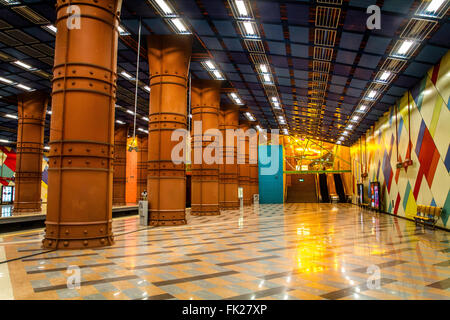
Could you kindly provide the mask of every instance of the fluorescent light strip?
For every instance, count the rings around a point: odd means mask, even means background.
[[[10,80],[2,77],[0,77],[0,81],[7,84],[13,84],[13,81]]]
[[[236,7],[237,9],[239,14],[243,17],[247,17],[248,16],[248,12],[244,2],[243,0],[237,0],[235,1]]]
[[[179,18],[172,18],[171,20],[172,22],[180,33],[187,33],[188,31],[182,20]]]
[[[130,74],[125,71],[121,71],[121,72],[120,74],[124,77],[129,80],[133,79],[133,78]]]
[[[124,124],[126,123],[120,120],[116,120],[115,122],[119,124]]]
[[[150,92],[150,87],[146,85],[146,86],[143,87],[144,90],[148,92]]]
[[[57,32],[57,28],[52,24],[48,25],[42,27],[54,34],[58,33]]]
[[[426,12],[434,12],[438,11],[438,10],[442,5],[445,1],[446,0],[432,0],[431,2],[426,9]]]
[[[405,55],[410,49],[414,43],[414,41],[410,40],[404,40],[402,44],[398,50],[397,53],[400,55]]]
[[[381,82],[382,81],[386,81],[391,75],[391,72],[387,71],[384,71],[380,77]]]
[[[174,14],[174,12],[172,10],[164,0],[154,0],[155,2],[159,7],[161,11],[165,14],[170,15]]]
[[[21,84],[19,84],[15,85],[19,88],[23,89],[27,91],[32,91],[33,89],[25,85]]]
[[[247,21],[243,23],[244,25],[245,30],[247,34],[248,35],[253,36],[255,35],[255,31],[251,22]]]
[[[213,74],[217,80],[222,80],[223,78],[223,77],[220,71],[216,70],[215,71],[214,69]]]
[[[214,64],[209,60],[208,59],[205,63],[207,67],[211,70],[215,70],[216,68]]]
[[[18,116],[10,114],[6,114],[5,117],[11,118],[14,119],[18,119]]]
[[[14,61],[13,63],[19,66],[28,70],[34,69],[33,68],[33,67],[21,61],[17,60],[18,61]]]
[[[131,110],[126,110],[126,112],[132,115],[136,114]]]

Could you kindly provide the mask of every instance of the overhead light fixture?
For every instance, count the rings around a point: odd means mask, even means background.
[[[213,63],[209,60],[208,59],[205,63],[207,67],[211,70],[217,69],[216,68]]]
[[[385,81],[391,76],[391,72],[387,71],[384,71],[382,75],[381,74],[380,79],[381,81]]]
[[[242,24],[244,24],[244,27],[247,34],[253,36],[255,35],[255,31],[251,22],[247,21],[246,21]]]
[[[341,143],[341,141],[337,141],[336,145],[337,144],[340,145]]]
[[[149,132],[149,131],[142,128],[138,128],[138,131],[144,132],[148,134]]]
[[[215,71],[214,69],[213,74],[217,80],[222,80],[223,78],[223,77],[220,71],[216,70]]]
[[[119,124],[124,124],[126,123],[120,120],[116,120],[115,122]]]
[[[236,104],[242,104],[242,100],[238,98],[236,99],[235,100]]]
[[[143,120],[148,121],[149,121],[149,118],[144,116],[145,117],[142,117]]]
[[[365,105],[361,105],[359,109],[360,112],[364,112],[367,108],[367,106]]]
[[[133,79],[133,78],[130,74],[125,71],[121,71],[121,72],[120,74],[124,77],[129,80]]]
[[[350,133],[348,131],[344,131],[343,134],[344,135],[348,135]]]
[[[43,27],[43,28],[49,31],[54,34],[58,33],[57,32],[57,28],[52,24],[44,26]]]
[[[275,108],[280,108],[280,103],[278,102],[274,102],[273,104]]]
[[[426,9],[426,12],[434,12],[438,11],[438,10],[442,5],[445,1],[446,0],[432,0],[431,2]]]
[[[248,16],[248,12],[247,9],[243,0],[236,0],[235,3],[238,11],[240,15],[241,16],[246,17]]]
[[[273,102],[278,102],[278,98],[277,97],[273,97],[271,98]]]
[[[11,118],[14,119],[18,119],[18,116],[10,114],[6,114],[5,117]]]
[[[286,136],[287,135],[289,134],[288,130],[285,128],[284,127],[283,132]]]
[[[144,90],[148,92],[150,92],[150,87],[146,85],[146,86],[143,87]]]
[[[267,65],[263,64],[262,65],[261,63],[259,67],[262,73],[268,73],[268,70]]]
[[[45,151],[46,150],[50,150],[50,146],[44,146]]]
[[[1,139],[0,138],[0,143],[10,143],[10,141],[9,140]]]
[[[259,132],[260,131],[263,129],[258,125],[255,126]]]
[[[7,84],[11,84],[14,82],[10,80],[2,77],[0,77],[0,81]]]
[[[49,110],[48,109],[47,114],[51,115],[53,113],[51,112],[53,111]]]
[[[233,93],[230,94],[230,96],[234,99],[238,99],[238,98],[237,94],[233,92]]]
[[[264,76],[264,81],[267,83],[271,83],[271,79],[269,74],[264,74],[263,78]]]
[[[131,110],[126,110],[126,112],[132,115],[136,114]]]
[[[119,33],[121,36],[130,35],[130,34],[123,26],[119,25],[118,28]]]
[[[161,0],[154,0],[159,7],[162,12],[167,15],[171,15],[174,14],[173,10],[172,10],[166,2],[167,1]]]
[[[175,18],[171,19],[172,22],[180,33],[187,33],[188,31],[186,27],[180,18]]]
[[[253,115],[249,112],[246,112],[245,114],[248,120],[253,121],[255,121],[256,120]]]
[[[33,67],[21,61],[17,60],[13,62],[15,64],[19,66],[28,70],[34,69],[33,68]]]
[[[371,90],[368,95],[369,96],[367,97],[372,99],[376,96],[377,92],[378,91],[372,90]]]
[[[352,119],[352,121],[356,122],[357,121],[359,120],[359,116],[357,116],[355,115]]]
[[[400,47],[397,52],[400,55],[405,55],[407,53],[414,43],[414,41],[410,40],[405,40]]]
[[[25,85],[21,84],[19,84],[15,85],[19,88],[23,89],[27,91],[33,91],[33,89]]]

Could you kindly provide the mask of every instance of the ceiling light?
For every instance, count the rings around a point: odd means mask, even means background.
[[[388,71],[384,71],[380,78],[381,81],[385,81],[391,76],[391,72]]]
[[[284,127],[283,132],[286,136],[287,135],[289,134],[288,130],[285,128]]]
[[[446,0],[432,0],[431,2],[426,9],[427,12],[436,12],[441,6],[445,1]]]
[[[271,79],[269,75],[268,74],[264,74],[264,76],[263,76],[265,81],[268,83],[272,82],[271,81]]]
[[[356,122],[357,121],[359,120],[359,116],[357,116],[355,115],[352,119],[352,121]]]
[[[343,134],[344,135],[348,135],[350,133],[348,131],[344,131]]]
[[[47,114],[51,115],[53,113],[51,112],[53,111],[49,110],[48,109]]]
[[[12,62],[17,65],[22,67],[23,68],[30,70],[34,68],[29,65],[25,63],[18,60],[16,61]]]
[[[351,124],[350,123],[347,127],[348,131],[349,130],[353,129],[353,125]]]
[[[414,43],[414,41],[410,40],[405,40],[400,47],[397,52],[397,53],[401,55],[405,55]]]
[[[10,143],[10,141],[9,140],[1,139],[0,138],[0,143]]]
[[[338,141],[336,144],[340,145],[341,143],[341,141]]]
[[[4,116],[10,118],[14,119],[18,119],[19,118],[15,115],[9,114],[7,114]]]
[[[22,84],[17,84],[16,86],[19,88],[29,91],[32,91],[33,89],[29,87]]]
[[[271,98],[273,102],[278,102],[278,101],[277,97],[273,97]]]
[[[150,87],[146,85],[146,86],[143,87],[144,90],[148,92],[150,92]]]
[[[259,66],[262,73],[268,73],[268,69],[266,65],[264,64],[260,64],[260,66]]]
[[[276,102],[273,103],[274,107],[279,108],[280,108],[280,103]]]
[[[364,112],[367,108],[367,106],[365,105],[361,105],[359,109],[360,112]]]
[[[239,13],[242,16],[248,16],[248,12],[246,8],[245,4],[243,0],[236,0],[235,3]]]
[[[247,34],[250,35],[255,35],[255,33],[252,23],[248,21],[246,21],[245,23],[244,21],[244,26]]]
[[[173,18],[171,20],[180,33],[187,33],[188,31],[186,27],[180,18]]]
[[[7,84],[11,84],[14,82],[10,80],[2,77],[0,77],[0,81],[5,83]]]
[[[168,14],[174,14],[174,13],[171,8],[167,5],[166,1],[162,0],[155,0],[156,3],[159,7],[163,13]]]
[[[235,99],[236,104],[242,104],[242,103],[241,99],[237,98],[238,99]]]
[[[217,80],[223,79],[223,77],[221,73],[219,72],[221,71],[215,70],[213,71],[213,75],[214,75],[216,79],[219,79]]]
[[[134,115],[134,112],[131,110],[126,110],[126,112],[132,115]]]
[[[248,120],[253,121],[255,121],[256,120],[253,115],[249,112],[246,112],[245,114]]]
[[[212,70],[216,69],[213,63],[209,60],[205,62],[206,66],[210,69]]]
[[[149,132],[149,131],[142,128],[138,128],[138,131],[144,132],[148,134]]]
[[[123,27],[119,25],[118,28],[119,34],[123,36],[126,35],[130,35],[130,33]]]
[[[377,92],[375,90],[371,90],[368,95],[368,97],[372,99],[376,96]]]
[[[45,151],[46,150],[50,150],[50,146],[44,146]]]
[[[121,74],[122,76],[130,80],[134,78],[130,75],[130,74],[125,71],[122,71]]]
[[[234,99],[238,99],[238,97],[236,93],[231,93],[230,96]]]
[[[52,24],[48,25],[42,27],[44,28],[52,33],[56,34],[57,30],[57,28]]]
[[[116,120],[115,122],[119,124],[124,124],[126,123],[120,120]]]
[[[263,129],[258,125],[256,125],[257,130],[260,131]]]
[[[142,117],[143,120],[148,121],[149,121],[149,118],[144,116],[145,117]]]

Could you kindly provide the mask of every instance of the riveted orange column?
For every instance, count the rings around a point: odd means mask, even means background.
[[[148,194],[147,185],[147,173],[148,151],[148,136],[138,136],[138,147],[137,170],[137,200],[141,199],[141,194],[145,189]]]
[[[49,161],[49,178],[46,234],[43,243],[44,247],[51,248],[77,249],[109,245],[113,244],[112,227],[112,194],[114,143],[114,114],[116,95],[118,28],[122,0],[98,0],[94,6],[91,0],[77,0],[76,4],[80,10],[80,28],[68,28],[75,22],[73,16],[67,14],[68,6],[75,3],[68,1],[58,0],[56,5],[57,17],[56,24],[57,30],[55,48],[52,106]]]
[[[225,154],[225,116],[224,111],[220,110],[219,111],[219,125],[220,131],[222,135],[223,140],[221,145],[220,148],[220,159],[221,157],[223,163],[219,164],[219,208],[221,209],[225,209]]]
[[[215,80],[192,80],[191,96],[192,94],[191,102],[193,125],[193,149],[191,204],[191,215],[219,215],[219,164],[215,163],[210,164],[206,163],[205,157],[196,157],[196,147],[204,156],[206,146],[212,143],[218,143],[216,134],[210,133],[206,134],[206,130],[213,129],[219,130],[220,87],[222,82]],[[196,129],[196,122],[201,120],[202,131]]]
[[[44,134],[45,118],[48,101],[48,94],[36,91],[34,92],[22,94],[18,96],[18,121],[16,157],[15,190],[14,213],[41,212],[41,191],[42,169],[43,150]]]
[[[128,125],[124,125],[116,124],[115,132],[114,137],[114,162],[113,167],[114,171],[113,180],[113,206],[126,206],[126,199],[125,201],[126,194],[126,157],[127,147],[128,129]]]
[[[151,225],[175,225],[186,224],[185,211],[186,201],[186,180],[185,163],[174,164],[171,157],[172,149],[180,142],[171,140],[171,136],[174,129],[187,129],[187,84],[192,45],[192,36],[186,35],[166,35],[162,36],[152,35],[147,37],[149,67],[150,71],[150,86],[151,90],[150,97],[149,120],[148,153],[148,173],[149,217]]]
[[[233,135],[233,140],[231,141],[226,140],[226,133],[223,134],[224,142],[224,170],[222,178],[224,189],[224,196],[223,209],[239,209],[238,186],[238,175],[237,152],[237,140],[235,135]],[[236,105],[223,105],[224,121],[224,130],[231,130],[235,131],[239,125],[239,107]]]
[[[243,188],[243,202],[245,206],[250,205],[251,203],[250,175],[249,154],[249,140],[248,136],[242,135],[239,139],[239,143],[243,143],[245,147],[243,151],[238,153],[237,157],[241,164],[238,164],[239,172],[239,186]],[[241,121],[239,128],[245,132],[250,128],[249,122],[245,121]]]
[[[250,169],[250,178],[249,180],[250,186],[251,202],[253,202],[253,195],[255,194],[259,194],[258,175],[258,164],[256,160],[256,163],[250,163],[249,165]],[[249,150],[250,154],[253,154],[257,161],[258,157],[258,144],[251,143],[249,146]],[[257,133],[257,138],[259,134],[260,133]]]

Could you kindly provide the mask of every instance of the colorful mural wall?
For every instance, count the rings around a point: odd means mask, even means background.
[[[16,152],[14,148],[4,146],[0,146],[0,184],[4,186],[14,186],[14,178],[16,167]],[[41,196],[42,202],[47,203],[48,182],[48,158],[44,152],[42,167],[43,175],[42,173]]]
[[[362,137],[360,141],[351,147],[353,200],[356,204],[356,183],[364,183],[366,191],[370,182],[380,182],[382,200],[381,209],[386,212],[412,219],[416,213],[417,205],[430,205],[444,208],[437,225],[449,229],[448,219],[450,214],[449,172],[450,168],[449,128],[450,120],[449,99],[450,95],[450,51],[437,65],[429,70],[425,78],[406,94]],[[397,163],[406,159],[412,159],[413,165],[406,168],[397,168]],[[361,173],[367,173],[368,177],[362,180]],[[397,151],[397,135],[398,137],[398,154]],[[410,108],[408,113],[408,100]]]

